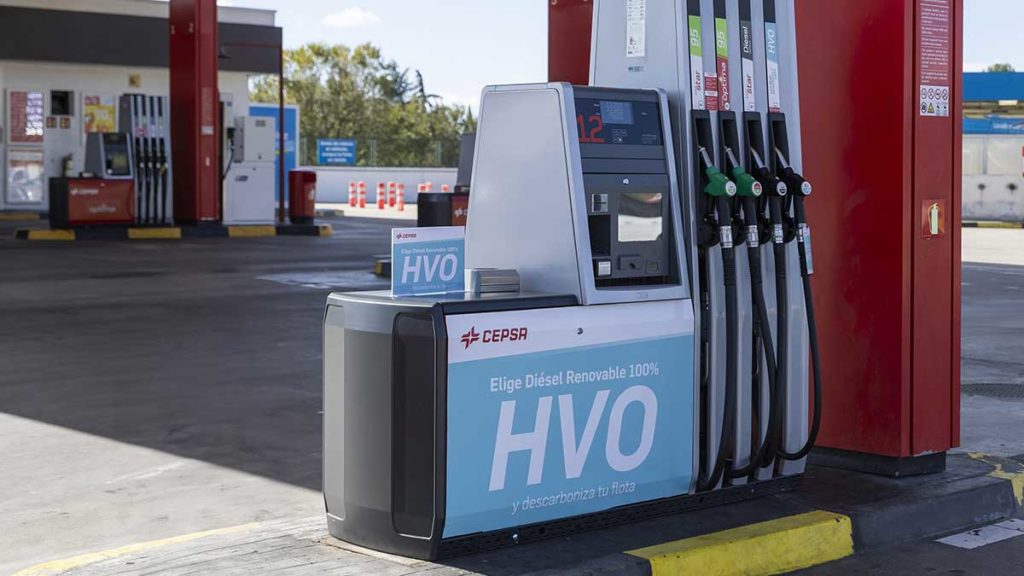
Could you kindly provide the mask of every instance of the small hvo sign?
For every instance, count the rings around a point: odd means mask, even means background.
[[[356,140],[350,139],[319,139],[317,142],[317,157],[318,165],[325,166],[352,166],[356,164],[357,158],[357,144]]]
[[[392,229],[392,292],[394,296],[403,296],[463,292],[465,288],[464,273],[464,255],[465,243],[463,227],[432,227]]]

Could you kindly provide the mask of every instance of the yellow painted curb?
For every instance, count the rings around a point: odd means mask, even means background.
[[[235,238],[273,237],[277,235],[276,227],[272,226],[228,226],[228,237]]]
[[[653,576],[670,575],[725,576],[734,575],[749,576],[779,574],[813,566],[840,559],[853,554],[852,523],[848,516],[824,511],[815,511],[809,513],[787,517],[628,552],[628,554],[646,559],[650,562]]]
[[[5,213],[0,213],[0,221],[7,221],[11,222],[24,221],[36,221],[41,219],[41,214],[29,212],[9,212]]]
[[[172,227],[174,228],[128,228],[128,236],[129,240],[140,240],[169,239],[174,240],[181,239],[182,235],[180,228]]]
[[[970,458],[984,462],[995,467],[987,476],[1010,481],[1018,506],[1024,506],[1024,466],[1015,461],[992,457],[982,453],[969,453]],[[1011,471],[1007,470],[1007,463],[1017,471]]]
[[[259,526],[258,522],[231,527],[204,531],[163,539],[134,544],[98,552],[84,554],[65,559],[40,563],[15,573],[14,576],[41,576],[62,573],[86,565],[123,556],[166,546],[188,542],[208,537],[224,535],[247,531]]]
[[[27,239],[33,241],[74,241],[76,237],[74,230],[30,230],[28,232]]]
[[[333,237],[333,227],[329,225],[319,225],[319,236],[324,237]]]

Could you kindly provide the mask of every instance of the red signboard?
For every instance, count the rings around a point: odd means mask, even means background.
[[[10,144],[14,145],[23,144],[43,144],[43,139],[45,118],[44,111],[44,96],[42,92],[12,90],[8,93],[10,116],[9,120],[10,132]]]

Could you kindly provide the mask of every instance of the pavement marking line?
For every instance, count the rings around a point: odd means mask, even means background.
[[[1001,523],[984,526],[935,540],[938,543],[970,550],[1018,537],[1024,536],[1024,531],[1008,527]]]
[[[998,478],[1010,481],[1018,506],[1024,506],[1024,465],[1018,463],[1014,461],[999,458],[995,458],[983,453],[969,453],[970,458],[984,462],[990,465],[994,466],[994,470],[987,475],[990,477]],[[1016,471],[1007,471],[1005,465],[1008,464],[1016,468]]]
[[[181,229],[176,227],[167,227],[165,228],[128,228],[128,236],[129,240],[143,240],[166,239],[176,240],[181,239],[182,235]]]
[[[701,576],[756,575],[778,574],[809,567],[840,559],[853,554],[852,521],[846,516],[821,510],[754,524],[627,552],[650,562],[653,576],[687,574],[697,574]]]
[[[40,214],[28,212],[27,213],[11,212],[0,213],[0,221],[14,222],[35,221],[42,219]]]
[[[235,526],[191,533],[179,536],[128,545],[98,552],[88,553],[64,559],[40,563],[17,572],[12,576],[41,576],[59,574],[80,567],[98,562],[167,546],[189,542],[205,538],[238,533],[252,530],[262,524],[258,522]]]
[[[29,230],[26,238],[31,241],[74,241],[76,238],[76,233],[72,230]]]
[[[271,224],[266,226],[228,226],[228,236],[232,238],[244,238],[267,237],[272,237],[277,235],[276,227]]]

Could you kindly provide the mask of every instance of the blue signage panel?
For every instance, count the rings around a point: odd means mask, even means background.
[[[444,538],[560,519],[688,493],[693,483],[695,406],[693,317],[682,302],[660,302],[622,306],[579,307],[455,316],[448,317],[447,486]]]
[[[357,142],[353,139],[319,139],[317,142],[317,164],[323,166],[354,166],[357,161]]]
[[[299,111],[295,105],[287,105],[285,109],[285,121],[283,125],[285,134],[285,153],[284,157],[286,174],[285,179],[285,192],[287,196],[289,186],[287,173],[298,168],[297,144],[300,127],[299,122]],[[277,126],[281,126],[279,119],[279,108],[277,104],[250,104],[249,116],[274,118]],[[279,163],[275,161],[275,198],[280,199],[279,167]],[[280,144],[279,139],[275,137],[275,149],[279,160],[280,157]]]
[[[405,228],[392,230],[392,292],[394,296],[456,293],[465,291],[464,269],[465,235],[464,227],[433,227],[429,228]]]
[[[982,118],[964,118],[963,132],[967,134],[1013,135],[1024,135],[1024,118],[1019,118],[996,116],[993,115]]]

